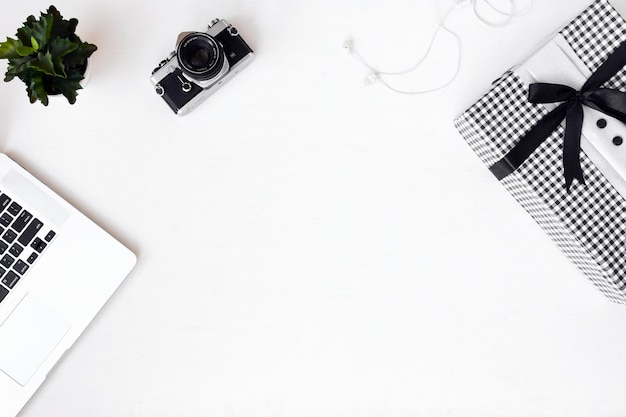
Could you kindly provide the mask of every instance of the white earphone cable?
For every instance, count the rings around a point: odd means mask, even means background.
[[[370,74],[366,77],[365,82],[369,86],[377,81],[392,91],[402,94],[413,95],[419,95],[439,91],[452,83],[457,77],[460,71],[462,51],[462,44],[460,36],[446,26],[448,18],[452,12],[470,3],[473,5],[473,12],[477,19],[488,26],[495,27],[502,27],[508,25],[513,18],[528,13],[533,5],[533,0],[529,0],[529,7],[525,10],[520,12],[515,10],[515,0],[508,0],[511,12],[506,12],[497,8],[488,0],[483,0],[492,10],[508,18],[502,24],[490,22],[482,17],[478,12],[476,4],[478,0],[456,0],[456,4],[441,15],[440,1],[436,2],[438,13],[438,24],[432,36],[425,53],[418,59],[416,63],[406,70],[398,71],[384,71],[378,70],[367,63],[363,57],[353,50],[352,40],[344,42],[343,46],[347,51],[351,57],[359,62],[369,70]],[[440,32],[446,32],[454,38],[457,49],[455,68],[454,72],[449,79],[438,86],[422,90],[410,91],[401,90],[392,86],[385,80],[383,76],[394,76],[407,74],[417,69],[430,54],[437,38]]]
[[[519,11],[515,9],[515,0],[509,0],[510,11],[504,11],[494,6],[490,0],[483,0],[486,5],[495,12],[505,17],[505,21],[497,22],[490,21],[486,19],[479,13],[477,3],[478,5],[478,0],[467,0],[472,2],[473,8],[473,13],[478,20],[482,23],[488,26],[497,28],[506,26],[515,18],[527,14],[532,8],[533,4],[533,0],[529,0],[528,7],[524,10]]]

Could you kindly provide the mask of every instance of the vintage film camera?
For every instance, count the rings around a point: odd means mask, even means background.
[[[179,115],[184,115],[193,109],[248,64],[252,59],[254,55],[252,50],[240,36],[237,29],[222,19],[215,19],[210,23],[206,32],[183,32],[178,36],[176,49],[154,69],[151,78],[157,94],[162,97],[174,112]]]

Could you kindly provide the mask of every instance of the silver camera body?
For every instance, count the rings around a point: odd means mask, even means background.
[[[158,95],[162,97],[174,112],[181,116],[189,112],[213,93],[242,69],[250,63],[254,55],[252,50],[239,34],[238,30],[223,19],[215,19],[210,23],[206,32],[183,32],[178,36],[175,50],[153,70],[151,80]]]

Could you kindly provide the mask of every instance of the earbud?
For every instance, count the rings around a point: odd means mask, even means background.
[[[374,72],[373,72],[369,74],[368,75],[364,80],[364,84],[367,86],[370,86],[376,83],[376,82],[378,78],[377,74]]]
[[[349,40],[345,40],[343,44],[344,51],[347,55],[348,54],[352,52],[353,43],[352,40],[348,39]]]

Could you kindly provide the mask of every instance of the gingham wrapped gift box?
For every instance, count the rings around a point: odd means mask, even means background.
[[[508,190],[564,252],[605,295],[615,302],[626,303],[626,144],[626,77],[626,23],[607,0],[597,0],[592,4],[524,62],[507,72],[493,84],[490,90],[455,120],[455,126],[474,151]]]

